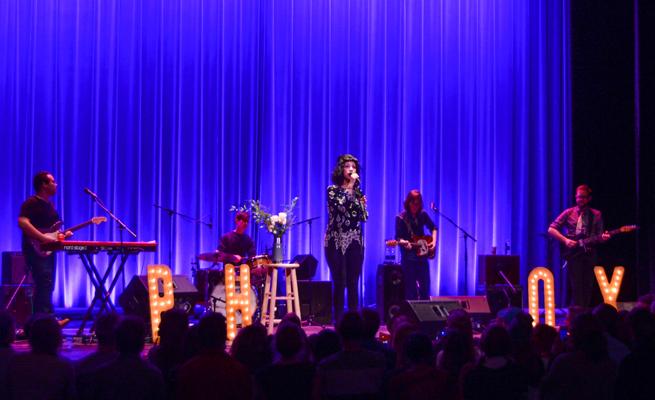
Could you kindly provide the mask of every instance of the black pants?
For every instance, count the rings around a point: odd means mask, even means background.
[[[358,243],[353,241],[346,250],[345,254],[336,248],[331,242],[326,249],[326,256],[333,282],[333,292],[334,314],[335,321],[339,321],[343,313],[344,305],[344,289],[347,288],[348,298],[348,310],[357,310],[359,297],[358,290],[358,282],[362,271],[363,257],[363,247]]]
[[[572,258],[567,261],[567,273],[570,296],[569,301],[569,306],[576,306],[587,307],[591,306],[592,292],[594,289],[594,284],[595,278],[593,270],[596,263],[596,256],[583,254]]]
[[[408,300],[428,300],[429,298],[430,279],[429,268],[429,264],[427,259],[408,260],[404,258],[401,262],[403,270],[403,278],[405,286],[405,298]]]
[[[54,288],[56,269],[55,255],[54,253],[47,257],[41,257],[36,254],[32,250],[23,248],[23,251],[27,265],[31,272],[34,284],[33,307],[33,313],[54,314],[54,309],[52,299]]]

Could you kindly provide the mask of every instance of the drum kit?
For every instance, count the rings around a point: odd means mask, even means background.
[[[197,260],[211,263],[210,268],[194,268],[194,283],[202,295],[202,300],[205,302],[207,311],[218,312],[225,315],[226,298],[224,272],[220,265],[227,261],[224,254],[217,252],[202,253],[197,256]],[[266,265],[271,263],[271,258],[267,255],[257,255],[248,259],[245,263],[250,266],[250,276],[251,286],[249,290],[250,303],[256,306],[250,308],[250,317],[254,320],[259,319],[260,308],[258,299],[263,298],[263,294],[266,271]],[[239,325],[241,322],[241,313],[237,312],[236,321]]]

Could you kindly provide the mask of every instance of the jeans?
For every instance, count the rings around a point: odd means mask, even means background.
[[[33,307],[33,313],[54,314],[54,309],[52,299],[54,288],[56,269],[55,254],[45,257],[41,257],[35,254],[33,250],[24,247],[23,251],[28,269],[31,271],[32,277],[34,284]]]
[[[338,322],[343,314],[344,302],[344,289],[347,289],[348,297],[348,310],[357,310],[359,301],[358,286],[358,282],[362,272],[363,256],[363,247],[357,242],[353,241],[347,249],[345,254],[336,248],[331,242],[326,249],[326,256],[333,282],[334,319]]]

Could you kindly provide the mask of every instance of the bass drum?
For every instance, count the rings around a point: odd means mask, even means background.
[[[225,285],[222,283],[218,283],[213,289],[209,297],[208,308],[211,311],[220,313],[226,317],[226,300]],[[257,294],[254,288],[250,287],[249,290],[249,295],[250,305],[247,313],[251,318],[251,322],[256,309],[258,308],[258,303]],[[242,324],[242,312],[237,309],[236,316],[236,324]]]

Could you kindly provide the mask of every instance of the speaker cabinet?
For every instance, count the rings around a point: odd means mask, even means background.
[[[503,277],[503,274],[511,284],[518,284],[520,280],[520,257],[516,255],[480,255],[478,259],[478,276],[477,285],[486,285],[509,284]]]
[[[31,285],[24,285],[19,286],[17,285],[4,285],[0,286],[0,305],[2,310],[7,310],[15,319],[17,326],[22,326],[32,314],[32,307],[33,289]],[[15,292],[16,295],[10,305],[9,302]]]
[[[301,312],[303,321],[308,321],[322,325],[328,325],[332,323],[332,281],[313,281],[299,280],[298,283],[299,296]]]
[[[135,275],[122,293],[119,298],[119,304],[123,309],[126,314],[135,315],[139,316],[148,322],[150,315],[147,279],[147,275]],[[186,275],[173,275],[174,298],[175,308],[181,309],[188,313],[192,312],[194,306],[199,299],[199,292]]]
[[[298,280],[311,280],[314,276],[318,265],[318,261],[315,257],[310,254],[304,254],[302,255],[297,255],[292,259],[292,263],[297,263],[301,266],[296,270],[296,275]]]
[[[501,310],[508,307],[512,307],[523,308],[523,302],[522,287],[519,285],[502,285],[497,285],[486,286],[486,295],[490,310],[494,316]],[[478,292],[479,295],[484,293]]]
[[[402,314],[408,317],[416,323],[419,327],[420,331],[433,338],[444,328],[448,317],[453,310],[462,309],[461,301],[423,300],[408,300],[403,303],[401,310]]]
[[[431,296],[429,300],[442,302],[449,301],[456,301],[460,303],[461,308],[469,313],[473,319],[480,321],[489,321],[492,317],[490,307],[486,296]]]
[[[378,266],[376,277],[376,302],[378,311],[382,320],[386,323],[390,318],[390,308],[394,306],[400,307],[403,303],[405,299],[404,277],[401,265],[392,263],[385,263]]]
[[[27,267],[25,259],[22,252],[12,251],[10,252],[2,252],[2,284],[15,285],[20,284],[27,271]],[[28,274],[24,284],[31,284],[33,283],[31,274]]]

